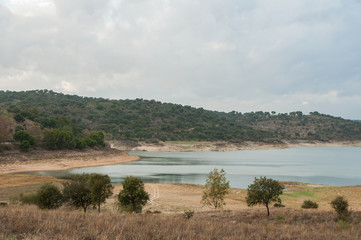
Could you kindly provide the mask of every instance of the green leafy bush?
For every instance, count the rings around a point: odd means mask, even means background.
[[[348,207],[349,205],[347,200],[342,197],[344,196],[338,196],[330,203],[332,208],[336,211],[338,219],[340,220],[347,221],[348,218],[350,214],[348,210]]]
[[[301,208],[309,209],[314,208],[312,209],[316,209],[318,208],[318,204],[316,202],[309,200],[305,200],[302,205]]]
[[[20,149],[24,151],[28,151],[30,147],[30,145],[29,141],[25,140],[23,140],[20,145]]]
[[[25,140],[29,142],[30,145],[34,145],[35,143],[35,137],[31,135],[25,131],[23,130],[18,130],[20,131],[16,131],[13,136],[14,140],[15,140],[19,142],[21,142]]]
[[[63,196],[58,188],[52,184],[48,183],[47,183],[43,185],[42,186],[37,193],[37,196],[38,200],[37,205],[42,209],[54,209],[59,208],[62,204]]]

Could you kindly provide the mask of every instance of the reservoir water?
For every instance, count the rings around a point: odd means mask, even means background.
[[[125,177],[130,175],[139,177],[145,182],[162,182],[175,183],[204,184],[208,173],[215,168],[221,169],[222,167],[226,172],[226,176],[232,187],[245,188],[252,183],[255,177],[265,176],[282,181],[294,181],[335,186],[361,185],[361,147],[295,147],[297,148],[264,150],[248,150],[224,152],[129,152],[141,157],[141,160],[124,164],[95,167],[82,168],[64,171],[50,172],[36,172],[39,174],[43,174],[55,176],[77,173],[97,173],[108,174],[111,178],[113,184],[120,184]]]

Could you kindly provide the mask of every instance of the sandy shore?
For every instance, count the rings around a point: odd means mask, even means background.
[[[95,150],[91,149],[84,151],[71,151],[67,150],[59,151],[48,151],[40,150],[29,153],[2,153],[0,156],[0,174],[27,172],[42,171],[54,171],[65,170],[84,167],[90,167],[108,165],[124,163],[139,160],[139,157],[125,152],[114,149],[108,149],[101,150]]]
[[[135,151],[151,151],[155,152],[159,151],[168,152],[178,152],[201,151],[224,151],[247,150],[272,149],[280,149],[296,147],[303,146],[312,146],[341,147],[361,147],[361,141],[330,141],[326,142],[316,141],[289,141],[268,143],[262,142],[256,142],[246,141],[238,143],[222,142],[189,142],[185,141],[165,142],[154,143],[140,142],[118,141],[111,142],[111,146],[115,148],[120,150]]]

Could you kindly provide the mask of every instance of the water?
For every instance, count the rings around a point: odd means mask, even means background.
[[[75,173],[100,173],[109,175],[113,184],[120,184],[125,177],[130,175],[139,177],[145,182],[162,182],[175,183],[204,184],[208,173],[215,168],[221,169],[222,167],[226,172],[226,176],[232,187],[245,188],[254,181],[254,177],[265,176],[282,181],[294,181],[335,186],[361,185],[361,148],[357,147],[299,147],[295,148],[267,150],[248,150],[225,152],[130,152],[133,154],[140,156],[141,160],[134,162],[124,164],[94,167],[82,168],[64,171],[50,172],[36,172],[39,174],[44,174],[54,176],[58,176]]]

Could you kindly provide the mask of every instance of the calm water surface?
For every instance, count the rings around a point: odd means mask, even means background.
[[[175,183],[204,184],[208,173],[215,168],[224,169],[232,187],[245,188],[254,181],[254,177],[264,176],[283,181],[296,181],[310,183],[331,185],[336,186],[357,185],[361,185],[361,148],[357,147],[297,147],[297,148],[266,150],[248,150],[225,152],[129,152],[142,158],[138,161],[124,164],[95,167],[82,168],[64,171],[50,172],[39,172],[37,173],[55,176],[76,173],[97,173],[108,174],[111,178],[113,184],[119,184],[125,177],[130,175],[139,177],[146,182],[162,182]]]

